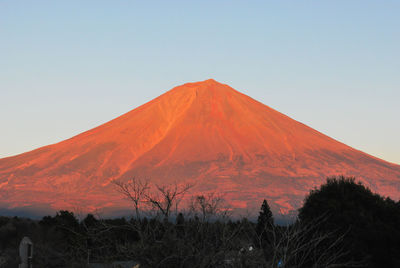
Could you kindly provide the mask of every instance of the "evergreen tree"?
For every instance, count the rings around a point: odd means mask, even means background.
[[[177,234],[179,238],[183,238],[184,237],[185,229],[185,221],[184,217],[182,213],[179,213],[176,219],[176,228]]]
[[[260,211],[257,222],[256,231],[258,236],[256,240],[256,244],[260,243],[265,260],[269,260],[271,259],[272,245],[271,243],[273,230],[272,229],[274,226],[274,221],[273,216],[267,201],[264,198]]]
[[[182,225],[186,222],[185,221],[184,217],[182,213],[179,213],[176,219],[176,225]]]
[[[87,214],[87,215],[83,220],[81,223],[85,228],[91,228],[97,225],[98,224],[98,220],[95,218],[93,214]]]
[[[274,224],[274,222],[273,215],[271,211],[267,201],[264,198],[264,200],[261,207],[257,222],[257,226],[256,229],[258,234],[260,235],[263,233],[265,233],[265,231],[271,229]]]

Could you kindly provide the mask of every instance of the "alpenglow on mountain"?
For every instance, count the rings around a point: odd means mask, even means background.
[[[345,145],[225,85],[211,79],[201,82],[189,83],[176,87],[151,101],[109,122],[64,141],[15,156],[0,159],[0,207],[6,208],[47,206],[52,209],[73,209],[78,207],[83,210],[124,208],[129,205],[117,191],[111,181],[115,179],[128,179],[132,177],[147,178],[153,183],[164,185],[171,183],[195,183],[190,195],[212,192],[221,193],[232,207],[252,212],[257,211],[263,199],[267,199],[273,210],[286,213],[299,208],[306,194],[315,187],[325,182],[327,176],[338,175],[354,176],[377,193],[396,199],[400,198],[400,166],[379,159]]]

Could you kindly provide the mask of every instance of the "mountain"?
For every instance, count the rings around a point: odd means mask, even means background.
[[[114,209],[126,207],[127,203],[115,189],[111,181],[115,179],[127,179],[133,176],[149,178],[151,182],[159,184],[195,182],[192,194],[211,192],[222,193],[232,207],[255,213],[265,197],[275,212],[287,213],[300,207],[304,197],[310,190],[324,182],[327,176],[342,175],[354,176],[378,193],[396,199],[400,199],[400,166],[379,159],[345,145],[225,85],[211,79],[205,81],[178,86],[149,102],[107,123],[64,141],[15,156],[0,159],[0,208],[47,207],[54,209],[80,209],[86,211],[99,208]]]

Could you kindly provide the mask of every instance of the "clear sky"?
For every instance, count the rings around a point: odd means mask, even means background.
[[[218,0],[186,1],[98,1],[28,1],[0,0],[0,157],[10,156],[63,140],[105,122],[146,102],[179,84],[211,78],[227,84],[283,113],[351,146],[400,165],[400,1],[339,0],[331,1],[238,1]]]

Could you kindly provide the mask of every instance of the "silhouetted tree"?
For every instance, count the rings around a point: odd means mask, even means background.
[[[269,206],[267,200],[264,199],[259,214],[257,222],[257,233],[260,234],[266,230],[269,229],[271,229],[274,224],[274,222],[273,215]]]
[[[142,204],[146,202],[145,198],[148,194],[148,191],[150,188],[149,182],[146,180],[142,180],[134,177],[128,181],[117,180],[113,180],[112,183],[117,186],[117,190],[124,195],[127,199],[131,201],[134,206],[136,215],[136,219],[140,221],[141,219],[140,211],[142,208]]]
[[[256,231],[257,236],[255,243],[259,245],[262,249],[264,254],[265,259],[269,260],[273,257],[271,255],[272,251],[272,237],[274,233],[272,231],[274,227],[274,222],[273,215],[268,204],[267,200],[264,199],[260,209],[259,215],[257,220]]]
[[[204,195],[198,195],[191,197],[191,201],[189,206],[190,212],[199,217],[203,222],[208,221],[217,216],[222,218],[228,216],[229,209],[224,207],[224,200],[222,196],[218,194],[212,192]]]
[[[174,208],[177,213],[178,211],[178,207],[184,196],[193,186],[192,184],[179,185],[176,183],[172,185],[155,185],[156,190],[149,192],[146,196],[146,202],[148,202],[157,213],[162,215],[165,221],[168,221],[170,215]]]
[[[79,227],[79,222],[77,218],[75,217],[74,213],[66,210],[59,210],[61,211],[57,212],[55,217],[54,218],[55,221],[57,226],[61,228],[72,230],[74,231],[78,229]]]
[[[320,228],[326,231],[337,231],[348,234],[343,238],[352,252],[355,260],[361,260],[366,259],[367,267],[400,267],[400,210],[398,206],[395,202],[388,198],[384,198],[371,192],[372,191],[360,183],[356,183],[354,178],[346,178],[342,176],[338,178],[328,178],[326,183],[318,189],[312,190],[305,200],[303,207],[299,209],[299,218],[301,222],[309,222],[316,218],[326,215],[327,219],[324,223],[320,225]]]
[[[98,224],[98,220],[95,218],[93,214],[87,214],[87,215],[83,220],[82,222],[81,222],[83,226],[88,229],[88,228],[92,228],[96,226]]]

